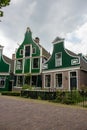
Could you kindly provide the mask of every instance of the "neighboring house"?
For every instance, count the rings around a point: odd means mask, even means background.
[[[13,65],[14,65],[12,60],[4,55],[3,54],[3,46],[0,45],[0,91],[11,91],[12,89],[12,73],[14,68]]]
[[[85,58],[85,57],[81,56],[83,55],[81,54],[78,55],[72,52],[71,51],[64,48],[64,39],[62,39],[58,37],[53,41],[53,51],[52,55],[49,59],[44,65],[43,68],[43,72],[42,87],[45,88],[50,89],[67,90],[72,90],[74,89],[79,90],[82,85],[87,85],[87,62]]]
[[[34,39],[32,39],[32,33],[29,27],[28,27],[26,31],[23,43],[20,45],[16,52],[16,54],[14,60],[14,68],[15,80],[15,84],[14,88],[19,88],[23,86],[24,84],[28,84],[32,86],[39,87],[43,86],[42,85],[42,64],[48,59],[50,55],[39,43],[39,39],[37,36],[34,41]]]

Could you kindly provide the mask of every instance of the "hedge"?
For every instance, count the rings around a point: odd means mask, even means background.
[[[5,91],[1,92],[1,95],[14,96],[20,96],[21,95],[20,92],[8,91]]]

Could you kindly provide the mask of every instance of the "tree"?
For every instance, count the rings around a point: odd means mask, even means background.
[[[2,7],[8,6],[10,4],[10,0],[0,0],[0,17],[3,17],[3,12],[2,9],[1,11]]]

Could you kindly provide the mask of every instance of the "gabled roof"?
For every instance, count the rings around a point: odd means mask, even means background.
[[[67,49],[65,49],[69,54],[75,56],[79,56],[77,54]]]
[[[4,55],[3,54],[3,59],[8,63],[11,65],[10,71],[13,72],[14,72],[14,60],[11,59]]]

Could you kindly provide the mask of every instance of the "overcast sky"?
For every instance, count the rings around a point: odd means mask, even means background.
[[[0,22],[0,44],[4,46],[4,48],[3,53],[7,56],[11,58],[13,52],[14,53],[15,53],[15,49],[18,48],[18,44],[20,44],[22,43],[24,39],[24,35],[26,31],[26,28],[29,27],[31,28],[33,38],[38,37],[40,38],[40,44],[46,49],[50,52],[52,52],[52,41],[58,36],[64,38],[65,38],[65,47],[70,50],[78,54],[79,53],[87,54],[87,0],[11,0],[10,6],[3,8],[2,9],[4,12],[4,17],[0,18],[2,22]]]

